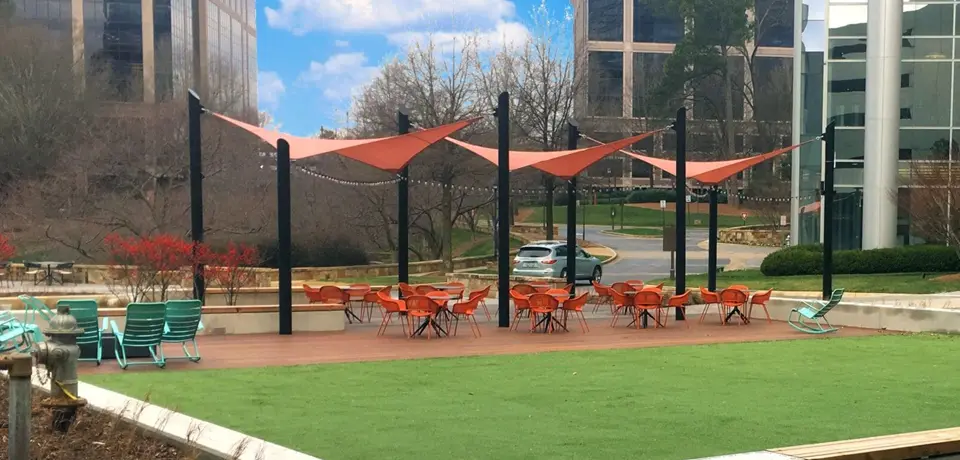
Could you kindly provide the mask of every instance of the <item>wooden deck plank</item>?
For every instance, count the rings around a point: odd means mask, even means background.
[[[427,340],[423,338],[409,339],[402,335],[399,325],[391,325],[385,337],[375,337],[378,324],[349,325],[347,331],[332,333],[296,333],[292,335],[259,334],[224,336],[200,336],[198,340],[203,358],[201,362],[169,361],[165,371],[203,369],[254,367],[426,358],[530,353],[561,351],[634,348],[799,339],[816,340],[818,336],[801,333],[780,322],[769,323],[758,321],[742,326],[694,323],[689,329],[671,322],[667,328],[634,329],[624,327],[610,328],[608,318],[588,319],[590,331],[583,335],[571,320],[571,332],[547,334],[505,330],[497,327],[495,322],[480,322],[482,337],[473,338],[468,325],[461,324],[458,336]],[[115,362],[109,361],[98,367],[94,363],[81,362],[80,374],[122,372]],[[845,328],[833,336],[860,336],[878,333],[872,330]],[[166,356],[175,356],[179,349],[174,343],[165,346]],[[139,366],[125,372],[137,372],[159,370],[151,366]]]
[[[831,442],[774,449],[769,451],[806,460],[899,460],[960,453],[960,427],[943,429]]]

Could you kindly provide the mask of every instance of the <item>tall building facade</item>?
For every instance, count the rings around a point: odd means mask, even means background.
[[[604,141],[622,137],[622,133],[661,128],[670,122],[662,117],[663,109],[654,105],[652,94],[663,74],[665,63],[677,44],[696,27],[692,18],[683,17],[679,11],[670,11],[668,0],[574,0],[575,14],[574,29],[575,49],[581,62],[585,63],[588,81],[578,104],[578,117]],[[771,83],[781,73],[792,79],[794,0],[756,0],[756,9],[744,13],[757,25],[756,43],[745,43],[745,49],[755,51],[754,56],[746,57],[738,53],[730,57],[734,82],[738,89],[732,95],[736,131],[734,146],[736,152],[763,150],[757,143],[758,134],[755,121],[760,118],[782,125],[775,144],[789,145],[790,135],[791,100],[783,96],[784,90],[777,91]],[[716,133],[716,101],[720,99],[720,87],[703,85],[685,101],[689,117],[688,151],[702,158],[714,158],[723,150]],[[612,158],[591,167],[586,174],[595,176],[613,173],[625,184],[664,186],[668,184],[658,171],[639,161]],[[675,134],[667,130],[635,146],[635,150],[658,156],[672,157],[676,146]],[[784,100],[779,106],[758,108],[758,104],[775,99]],[[758,21],[755,17],[771,15],[776,7],[779,20]],[[785,81],[786,89],[791,87],[790,81]]]
[[[836,126],[835,211],[831,227],[838,249],[867,249],[925,242],[915,232],[907,209],[911,198],[911,176],[926,164],[946,164],[951,171],[960,156],[960,109],[960,71],[960,2],[953,0],[908,1],[900,0],[802,0],[796,10],[797,39],[803,44],[796,49],[794,104],[794,142],[817,137],[831,121]],[[823,143],[811,142],[793,157],[792,182],[794,196],[801,197],[793,205],[792,239],[801,243],[821,242],[824,227],[817,194],[824,171]]]
[[[184,99],[186,88],[193,86],[193,13],[191,0],[15,0],[14,18],[42,23],[55,34],[71,42],[75,62],[83,62],[87,75],[104,71],[118,100],[150,103]],[[201,96],[217,99],[220,109],[256,121],[257,93],[256,0],[200,0],[198,13],[201,23],[199,42],[200,50]]]

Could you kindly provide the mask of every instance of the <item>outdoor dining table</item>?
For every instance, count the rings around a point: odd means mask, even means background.
[[[437,291],[425,295],[432,300],[438,305],[437,314],[432,318],[426,318],[415,331],[411,332],[411,336],[416,336],[421,335],[428,326],[433,328],[438,334],[438,336],[445,336],[449,335],[448,333],[434,318],[441,315],[445,316],[450,314],[446,307],[446,303],[453,299],[453,296],[449,295],[449,294]]]
[[[431,286],[443,292],[459,290],[464,289],[464,286],[460,285],[448,284],[435,284]],[[450,296],[458,300],[461,296]]]
[[[39,280],[34,283],[38,285],[45,282],[47,286],[51,286],[56,280],[54,276],[54,270],[58,267],[62,265],[67,264],[67,262],[44,261],[42,262],[33,262],[38,265],[44,269],[44,276]]]
[[[648,327],[648,318],[654,318],[645,310],[643,310],[640,315],[641,325],[644,329]],[[629,299],[630,305],[633,305],[633,300],[636,295],[638,291],[624,291],[622,294]],[[636,322],[636,318],[627,325],[627,328],[631,326]]]
[[[543,319],[534,325],[533,330],[537,330],[543,324],[543,333],[548,333],[550,329],[554,324],[560,326],[564,331],[568,331],[565,325],[554,317],[553,312],[548,312]],[[570,300],[570,294],[567,292],[561,293],[559,292],[549,293],[552,297],[557,300],[560,305],[564,302]]]
[[[354,313],[352,309],[354,302],[358,301],[362,302],[365,295],[371,290],[365,287],[343,286],[337,286],[345,295],[344,304],[345,302],[345,314],[361,323],[364,323],[362,319]],[[361,313],[362,315],[362,308]]]
[[[729,312],[724,320],[724,324],[728,324],[731,318],[736,314],[740,317],[744,324],[750,324],[750,319],[740,310],[739,306],[734,306],[730,312]],[[748,290],[740,290],[745,293],[747,297],[745,303],[741,306],[745,307],[750,303],[753,294]]]

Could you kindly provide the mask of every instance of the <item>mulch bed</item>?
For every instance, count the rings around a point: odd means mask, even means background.
[[[196,454],[147,436],[143,432],[124,423],[115,416],[99,413],[85,408],[81,408],[74,423],[66,435],[52,431],[52,415],[50,410],[40,406],[39,402],[47,396],[43,393],[34,389],[32,400],[30,459],[40,460],[141,460],[145,459],[162,460],[193,460],[197,458]],[[0,377],[0,458],[6,458],[8,443],[8,399],[9,381],[4,377]]]

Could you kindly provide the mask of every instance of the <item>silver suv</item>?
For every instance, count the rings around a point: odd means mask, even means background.
[[[514,261],[513,275],[533,277],[567,278],[567,247],[565,241],[537,241],[521,247]],[[600,282],[602,275],[601,261],[588,253],[578,246],[576,264],[576,280],[592,280]]]

